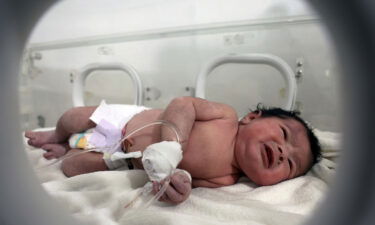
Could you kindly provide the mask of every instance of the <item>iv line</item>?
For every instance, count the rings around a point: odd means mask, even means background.
[[[79,152],[73,153],[75,154],[67,154],[61,157],[55,161],[49,164],[35,168],[37,169],[41,169],[52,166],[53,165],[66,159],[79,155],[86,153],[95,151],[96,152],[102,152],[101,150],[111,149],[115,148],[116,149],[120,146],[123,141],[130,137],[134,134],[145,128],[155,125],[164,125],[171,129],[174,133],[176,137],[178,143],[180,143],[180,136],[178,130],[178,128],[172,123],[168,121],[164,120],[156,120],[156,121],[146,124],[141,127],[134,130],[124,137],[119,141],[115,144],[108,146],[101,147],[97,148],[95,147],[83,150]]]
[[[165,125],[173,131],[176,137],[178,143],[182,143],[180,141],[180,136],[178,132],[178,128],[172,123],[168,121],[162,120],[156,120],[156,121],[146,124],[141,127],[134,130],[124,137],[119,141],[115,144],[98,148],[92,148],[84,150],[83,151],[68,155],[65,155],[54,162],[51,163],[41,167],[36,168],[40,169],[51,166],[63,160],[82,154],[94,151],[99,152],[97,151],[102,152],[100,150],[117,148],[120,147],[121,143],[125,140],[130,137],[134,134],[145,128],[155,125]],[[168,187],[170,182],[171,175],[175,172],[174,168],[170,173],[165,179],[163,185],[161,186],[159,191],[147,202],[140,208],[138,208],[138,210],[147,208],[150,205],[155,201],[159,199],[164,193]],[[132,205],[144,191],[148,191],[147,195],[152,190],[148,190],[144,187],[143,187],[140,193],[129,203],[124,207],[126,208]],[[129,211],[125,212],[128,213]]]

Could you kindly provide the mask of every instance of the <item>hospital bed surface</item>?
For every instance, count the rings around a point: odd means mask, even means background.
[[[258,187],[247,179],[243,178],[235,185],[215,189],[203,188],[197,188],[193,189],[190,197],[183,203],[177,206],[157,201],[147,208],[141,208],[151,196],[143,196],[134,203],[130,208],[124,208],[137,194],[147,181],[147,177],[143,170],[118,171],[103,171],[66,178],[60,169],[60,162],[48,167],[42,167],[52,162],[42,158],[43,150],[28,146],[25,138],[25,150],[44,189],[77,219],[90,224],[103,224],[108,225],[131,224],[200,224],[204,225],[215,224],[270,224],[287,225],[299,224],[307,218],[324,198],[332,180],[336,164],[333,159],[338,156],[338,135],[327,132],[318,132],[318,136],[322,143],[324,159],[312,169],[307,175],[270,186]]]

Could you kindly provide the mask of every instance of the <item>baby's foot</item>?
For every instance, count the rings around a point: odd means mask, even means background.
[[[58,158],[66,154],[67,150],[67,148],[65,145],[61,144],[46,144],[42,146],[42,149],[46,150],[47,152],[43,154],[44,158],[48,159],[49,160],[53,158]]]
[[[51,131],[38,131],[40,132],[32,131],[26,131],[25,133],[25,137],[29,139],[27,143],[32,146],[38,148],[39,148],[46,144],[50,144],[57,143],[57,141],[55,135],[55,131],[53,130]]]

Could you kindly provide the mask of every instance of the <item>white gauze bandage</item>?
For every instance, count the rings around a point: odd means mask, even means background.
[[[176,168],[178,164],[182,159],[182,153],[181,146],[178,142],[172,141],[165,141],[154,144],[147,147],[143,154],[142,160],[143,166],[151,181],[157,181],[159,182],[168,176]]]

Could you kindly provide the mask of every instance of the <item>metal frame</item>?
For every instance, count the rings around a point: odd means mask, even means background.
[[[294,107],[295,102],[297,93],[297,84],[294,72],[288,64],[283,60],[279,57],[274,55],[268,54],[254,54],[234,54],[219,56],[213,59],[205,65],[199,74],[196,81],[196,88],[195,95],[196,97],[205,98],[206,79],[213,70],[218,67],[224,64],[232,63],[243,64],[263,64],[268,65],[278,70],[286,82],[287,86],[287,94],[288,98],[283,108],[291,111]]]
[[[211,34],[227,32],[232,30],[241,31],[245,31],[255,28],[253,27],[270,26],[284,26],[290,24],[306,24],[321,21],[314,16],[292,16],[287,18],[275,18],[246,21],[227,22],[203,24],[178,27],[163,28],[117,34],[105,35],[100,35],[87,37],[45,42],[37,43],[33,43],[28,46],[30,52],[38,51],[69,48],[107,44],[120,43],[132,41],[149,40],[160,38],[167,38],[174,37],[189,36],[192,34]]]
[[[135,87],[134,92],[135,97],[134,104],[139,105],[143,105],[143,89],[141,80],[136,70],[132,66],[121,63],[94,63],[86,66],[78,73],[76,79],[74,80],[73,93],[72,98],[73,96],[73,106],[84,106],[84,85],[87,78],[92,72],[97,71],[119,70],[124,72],[130,76]]]

